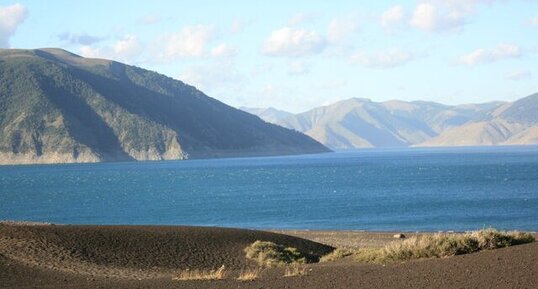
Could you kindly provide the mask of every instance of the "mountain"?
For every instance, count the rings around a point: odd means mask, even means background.
[[[493,145],[538,144],[538,93],[510,103],[507,103],[497,108],[490,113],[487,118],[469,122],[462,125],[444,131],[438,136],[420,144],[420,146],[458,146],[481,145]]]
[[[383,102],[374,102],[368,99],[354,98],[337,102],[333,104],[316,108],[303,113],[285,116],[283,112],[278,113],[283,117],[268,116],[265,114],[257,114],[267,121],[305,133],[332,149],[341,150],[368,147],[441,146],[515,144],[538,144],[538,98],[536,94],[511,103],[497,102],[451,106],[432,102],[418,101],[408,102],[395,100]]]
[[[328,152],[327,148],[301,133],[268,123],[255,116],[236,109],[207,96],[200,91],[182,82],[150,71],[109,60],[84,58],[60,49],[38,49],[34,50],[0,49],[0,164],[156,160],[237,156],[250,156]]]
[[[279,121],[293,116],[293,114],[285,111],[279,110],[276,109],[271,107],[269,108],[258,108],[240,107],[239,109],[258,116],[264,120],[270,123],[278,123]]]

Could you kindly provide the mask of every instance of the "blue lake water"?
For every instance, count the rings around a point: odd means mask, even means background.
[[[42,221],[56,223],[83,224],[171,224],[260,228],[307,229],[398,230],[406,231],[469,230],[492,226],[501,229],[517,229],[538,231],[538,146],[510,147],[374,150],[301,156],[180,161],[17,166],[0,166],[0,219]]]

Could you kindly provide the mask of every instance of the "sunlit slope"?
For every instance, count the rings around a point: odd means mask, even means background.
[[[323,145],[298,132],[267,123],[257,117],[236,109],[207,96],[202,92],[180,81],[143,69],[108,60],[84,58],[59,49],[16,50],[3,48],[0,52],[0,163],[40,163],[151,160],[160,160],[217,157],[315,153],[329,151]]]

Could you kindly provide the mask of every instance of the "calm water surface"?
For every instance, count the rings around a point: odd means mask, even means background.
[[[379,150],[365,150],[354,152],[301,156],[182,161],[16,166],[0,166],[0,219],[43,221],[57,223],[84,224],[174,224],[260,228],[399,230],[411,231],[420,230],[468,230],[492,226],[501,229],[518,229],[538,231],[538,146],[522,147]]]

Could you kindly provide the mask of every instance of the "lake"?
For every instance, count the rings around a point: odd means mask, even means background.
[[[538,231],[538,146],[521,146],[516,147],[438,148],[374,149],[314,155],[177,161],[48,165],[0,166],[0,219],[38,221],[67,224],[141,224],[218,226],[269,229],[301,229],[430,231],[447,230],[461,231],[489,227]]]

